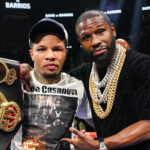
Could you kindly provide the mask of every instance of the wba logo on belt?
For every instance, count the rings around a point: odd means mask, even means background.
[[[22,94],[20,78],[20,71],[19,62],[12,60],[1,58],[0,59],[0,150],[3,150],[7,148],[10,144],[13,137],[14,137],[18,130],[20,126],[22,110],[23,106]]]

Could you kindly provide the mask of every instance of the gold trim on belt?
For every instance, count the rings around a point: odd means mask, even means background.
[[[2,92],[0,92],[0,129],[5,130],[3,131],[9,132],[13,130],[14,130],[14,129],[21,120],[21,116],[20,109],[17,103],[13,101],[8,102],[4,95],[3,96]]]
[[[7,100],[3,93],[0,90],[0,129],[2,129],[4,131],[9,132],[13,130],[14,130],[17,125],[21,120],[21,116],[20,109],[17,103],[13,101],[7,101]],[[7,85],[12,85],[15,81],[17,78],[17,74],[15,69],[11,69],[9,70],[6,63],[1,60],[0,61],[0,84],[4,82],[6,82]]]
[[[15,74],[17,74],[15,69],[11,69],[9,70],[6,64],[1,60],[0,61],[0,84],[4,82],[6,82],[7,85],[12,85],[15,81],[17,79],[17,75]]]

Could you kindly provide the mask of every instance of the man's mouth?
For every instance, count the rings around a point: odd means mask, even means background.
[[[58,65],[54,64],[48,64],[44,66],[47,68],[47,69],[52,71],[58,68]]]
[[[107,50],[106,48],[102,48],[95,50],[93,54],[95,56],[97,56],[105,54]]]

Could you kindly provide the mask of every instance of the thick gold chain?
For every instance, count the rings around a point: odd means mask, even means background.
[[[100,104],[97,104],[94,100],[94,99],[98,99],[97,96],[97,89],[93,81],[92,76],[90,76],[89,85],[90,95],[91,93],[93,107],[96,114],[100,119],[103,119],[107,117],[110,113],[112,109],[115,97],[116,90],[119,77],[122,67],[123,66],[126,55],[126,50],[123,50],[123,54],[121,59],[115,72],[110,84],[108,92],[108,98],[106,110],[104,111]]]

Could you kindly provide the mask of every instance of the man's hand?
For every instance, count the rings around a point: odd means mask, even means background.
[[[20,68],[21,80],[24,82],[25,88],[27,91],[30,91],[30,82],[29,84],[30,80],[30,71],[33,69],[29,64],[23,63],[21,65],[20,63]]]
[[[66,141],[74,145],[74,146],[79,148],[83,150],[98,150],[99,148],[99,142],[100,141],[96,140],[90,136],[88,135],[84,132],[78,130],[74,128],[70,128],[69,130],[75,134],[75,135],[74,139],[64,138],[61,139],[61,141]]]

